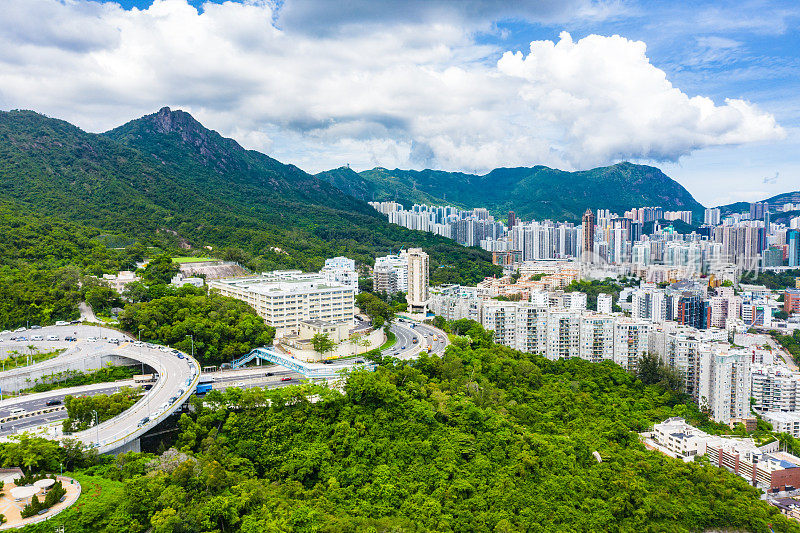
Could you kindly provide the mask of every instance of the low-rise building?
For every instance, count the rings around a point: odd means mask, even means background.
[[[308,320],[321,320],[329,322],[346,322],[352,326],[355,312],[355,292],[353,288],[337,282],[330,282],[317,273],[305,273],[295,270],[266,272],[258,276],[213,280],[208,283],[210,289],[217,290],[220,294],[242,300],[251,305],[267,324],[276,328],[278,336],[299,333],[299,323]]]

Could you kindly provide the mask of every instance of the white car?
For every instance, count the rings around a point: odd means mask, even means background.
[[[137,341],[133,343],[134,348],[135,347],[140,347],[144,346],[144,343],[140,342],[141,341]]]
[[[40,335],[33,335],[30,340],[33,341],[40,341],[44,340],[42,336]]]
[[[65,321],[58,321],[54,324],[57,326],[64,326],[69,325],[69,322]]]
[[[97,342],[97,337],[89,337],[85,340],[88,342]]]
[[[167,346],[161,346],[159,349],[163,352],[165,352],[166,353],[171,351],[171,349]]]
[[[55,335],[48,335],[47,338],[48,341],[58,341],[60,340],[59,336]]]
[[[27,331],[25,327],[21,327],[16,329],[13,331],[16,333]]]
[[[0,331],[0,335],[10,334],[12,332],[9,330],[5,330],[1,332]]]

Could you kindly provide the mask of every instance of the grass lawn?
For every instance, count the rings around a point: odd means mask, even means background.
[[[27,526],[20,531],[25,532],[52,533],[56,527],[63,525],[68,533],[79,533],[97,531],[96,517],[109,516],[118,503],[123,494],[124,483],[96,476],[65,472],[64,475],[75,479],[81,484],[82,493],[77,502],[69,508],[51,519],[44,522]]]

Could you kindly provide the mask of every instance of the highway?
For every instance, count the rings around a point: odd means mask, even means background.
[[[57,357],[31,366],[2,372],[0,376],[11,376],[37,370],[46,375],[67,364],[83,371],[92,371],[85,364],[87,356],[113,354],[137,361],[155,371],[159,379],[135,405],[117,417],[69,437],[78,439],[102,453],[112,451],[147,432],[179,408],[193,393],[199,378],[199,364],[190,357],[167,348],[129,340],[117,331],[96,326],[71,325],[47,327],[18,334],[28,337],[25,341],[10,341],[8,333],[0,341],[0,353],[15,349],[20,350],[30,344],[40,346],[42,352],[57,348],[66,348],[65,352]],[[0,401],[0,438],[48,424],[52,424],[66,418],[63,402],[66,395],[110,394],[125,386],[133,386],[132,380],[60,389]],[[430,345],[433,353],[441,355],[449,343],[445,333],[429,325],[398,320],[390,327],[396,338],[396,344],[382,353],[401,359],[414,359]],[[248,388],[255,387],[274,388],[298,384],[305,376],[272,364],[235,370],[220,371],[209,375],[214,378],[213,388],[219,390],[231,387]],[[328,368],[333,370],[349,367],[363,360],[357,356],[333,360]],[[29,341],[32,333],[43,336],[58,335],[60,341]],[[11,416],[11,408],[23,408],[27,413],[22,416]],[[62,437],[59,428],[49,430],[54,438]],[[67,342],[62,339],[68,335],[77,337],[77,342]],[[107,339],[120,339],[120,345],[109,343]],[[48,406],[54,399],[62,404]],[[42,409],[49,412],[28,414]]]
[[[383,356],[392,356],[401,359],[416,359],[421,351],[425,351],[427,346],[432,346],[431,353],[442,355],[449,342],[446,333],[434,327],[427,324],[396,320],[391,326],[391,331],[395,334],[396,340],[395,344],[383,352]],[[412,342],[416,337],[417,343]],[[414,327],[410,327],[413,323]]]
[[[97,326],[70,325],[66,326],[52,326],[20,333],[28,338],[22,345],[37,343],[30,340],[32,333],[46,338],[50,335],[58,335],[59,341],[47,342],[48,349],[64,347],[66,351],[58,357],[32,365],[2,372],[3,379],[27,374],[33,371],[45,376],[67,368],[90,371],[86,366],[87,357],[114,355],[137,361],[153,369],[159,376],[157,381],[134,406],[118,416],[89,429],[70,436],[101,452],[112,451],[130,442],[153,427],[181,406],[194,391],[200,375],[199,365],[191,356],[163,347],[131,341],[117,331]],[[33,399],[26,397],[0,401],[0,413],[8,413],[9,409],[22,402],[28,407],[41,409],[41,403],[48,401],[40,395]],[[23,415],[15,415],[16,420],[3,419],[3,433],[21,429],[23,418],[34,418]],[[41,421],[51,422],[58,419],[53,412],[38,416]],[[62,340],[69,335],[77,337],[76,343]],[[119,345],[108,342],[108,338],[121,340]],[[63,399],[65,391],[51,391]],[[4,344],[19,342],[3,339]],[[112,385],[107,385],[107,392],[114,390]],[[54,437],[61,437],[56,431]]]

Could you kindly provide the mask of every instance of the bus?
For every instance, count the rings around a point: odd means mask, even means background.
[[[213,389],[213,383],[215,380],[213,377],[201,375],[198,381],[195,393],[199,396],[202,396]]]

